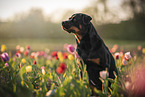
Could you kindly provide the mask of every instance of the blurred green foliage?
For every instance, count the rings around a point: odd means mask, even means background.
[[[123,21],[118,24],[105,24],[98,27],[98,31],[100,32],[102,33],[100,33],[102,37],[110,39],[114,39],[125,40],[145,40],[145,27],[144,29],[145,21],[145,17],[136,17],[127,21]]]
[[[71,37],[71,36],[63,32],[61,28],[61,24],[55,23],[54,23],[49,20],[44,19],[44,17],[41,9],[34,8],[32,9],[31,9],[27,15],[25,14],[26,15],[20,14],[20,15],[15,17],[15,19],[10,21],[4,22],[0,22],[0,38],[56,38]]]

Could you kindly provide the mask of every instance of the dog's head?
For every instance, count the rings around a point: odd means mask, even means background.
[[[79,13],[75,14],[74,14],[68,19],[70,20],[63,21],[62,24],[62,28],[69,33],[73,33],[82,32],[82,27],[89,24],[92,19],[91,17],[85,14]]]

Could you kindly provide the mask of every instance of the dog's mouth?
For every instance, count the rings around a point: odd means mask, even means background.
[[[63,26],[62,25],[63,30],[64,30],[69,33],[71,33],[71,31],[69,30]]]

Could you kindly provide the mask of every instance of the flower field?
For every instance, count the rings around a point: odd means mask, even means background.
[[[48,49],[44,51],[35,51],[28,45],[24,48],[17,44],[15,52],[8,51],[6,45],[2,44],[0,54],[0,97],[91,97],[91,90],[89,86],[88,75],[87,76],[86,66],[78,55],[73,45],[64,45],[64,50],[60,51],[51,51]],[[128,97],[126,96],[133,97],[140,97],[145,96],[144,89],[145,91],[145,84],[144,80],[145,70],[145,49],[140,46],[137,47],[137,50],[129,51],[119,50],[118,45],[114,45],[110,50],[114,56],[119,73],[114,80],[109,78],[108,79],[108,74],[107,70],[100,72],[100,79],[103,83],[102,87],[104,87],[102,91],[95,89],[95,92],[102,97]],[[112,83],[111,87],[107,87],[109,81]]]

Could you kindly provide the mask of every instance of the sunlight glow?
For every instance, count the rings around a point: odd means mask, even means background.
[[[5,19],[10,17],[17,13],[19,13],[27,11],[32,8],[41,8],[43,10],[44,14],[49,14],[57,10],[64,10],[68,9],[79,10],[83,9],[85,6],[89,5],[91,0],[1,0],[0,3],[0,17],[1,19]]]

